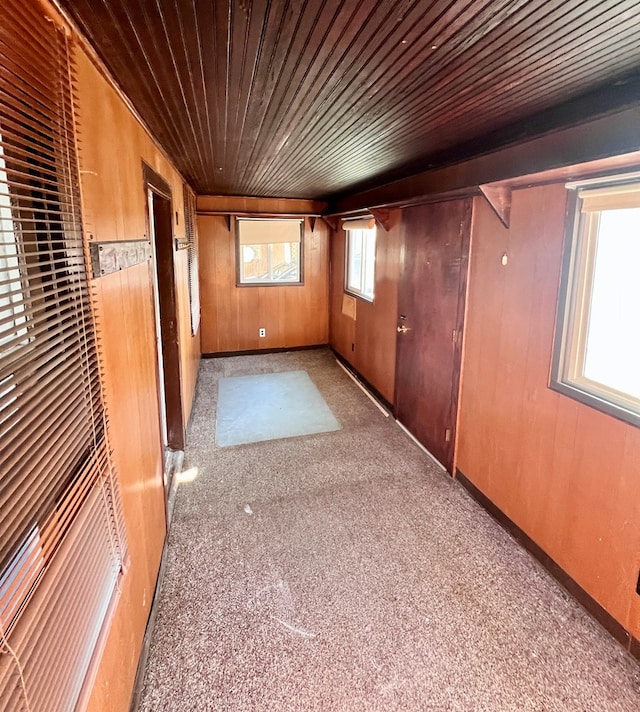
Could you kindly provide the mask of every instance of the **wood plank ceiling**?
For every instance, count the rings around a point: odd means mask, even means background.
[[[550,122],[576,121],[571,102],[585,115],[639,102],[640,10],[636,0],[248,0],[58,0],[95,47],[154,134],[198,194],[323,198],[347,193],[415,172],[454,155],[477,152],[500,140],[498,130],[509,127],[504,136],[530,135]]]

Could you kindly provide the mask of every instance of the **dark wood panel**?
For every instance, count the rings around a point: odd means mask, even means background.
[[[635,0],[603,0],[595,4],[578,0],[419,0],[390,3],[373,0],[323,0],[315,3],[266,0],[185,3],[174,0],[141,3],[136,0],[60,0],[91,41],[166,150],[199,193],[234,195],[320,197],[351,192],[424,170],[425,164],[450,163],[454,155],[467,157],[503,142],[569,125],[640,102],[640,21]],[[506,138],[497,133],[508,127]]]
[[[408,208],[403,211],[404,257],[398,292],[398,328],[408,330],[399,332],[397,338],[396,393],[396,418],[452,473],[456,428],[458,389],[460,372],[460,349],[471,219],[471,200],[459,200]]]

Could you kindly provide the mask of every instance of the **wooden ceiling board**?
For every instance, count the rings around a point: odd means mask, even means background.
[[[332,198],[411,174],[456,151],[482,152],[490,135],[495,142],[499,129],[531,136],[541,115],[570,117],[556,108],[578,101],[581,112],[590,107],[580,97],[599,96],[592,104],[594,114],[618,109],[612,102],[640,103],[637,81],[629,81],[626,96],[609,89],[640,74],[640,9],[636,0],[305,0],[57,0],[63,9],[75,20],[180,171],[200,194]]]

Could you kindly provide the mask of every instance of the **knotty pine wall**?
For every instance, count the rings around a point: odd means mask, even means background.
[[[548,389],[564,232],[566,189],[561,184],[514,190],[510,229],[505,229],[482,197],[475,199],[462,380],[457,461],[458,469],[636,638],[640,635],[640,598],[635,591],[640,565],[640,430]],[[500,264],[503,253],[508,255],[507,267]]]
[[[355,320],[348,311],[343,309],[344,300],[346,232],[340,227],[333,237],[331,247],[331,300],[330,345],[391,404],[394,400],[398,281],[401,267],[402,231],[401,210],[393,210],[390,214],[390,228],[388,232],[378,225],[376,239],[376,263],[374,297],[373,304],[363,299],[347,297],[355,300]]]
[[[166,530],[163,487],[163,465],[158,402],[158,373],[155,350],[155,326],[152,299],[151,263],[146,263],[94,280],[95,308],[105,374],[106,401],[111,427],[111,444],[120,479],[130,561],[121,583],[121,591],[109,628],[88,708],[92,712],[124,712],[128,710],[138,659],[156,582]],[[143,159],[172,186],[174,212],[178,211],[178,224],[173,226],[175,237],[184,237],[182,180],[98,69],[78,45],[74,53],[77,66],[79,144],[84,227],[88,235],[97,241],[139,239],[147,235],[142,170]],[[198,336],[191,336],[187,279],[187,251],[175,252],[175,263],[185,424],[190,413],[200,353]]]
[[[236,267],[235,222],[232,217],[230,227],[227,216],[204,214],[200,211],[225,210],[242,212],[248,209],[257,213],[274,215],[306,211],[312,212],[315,206],[308,201],[260,200],[198,196],[198,216],[201,310],[202,354],[264,349],[287,348],[327,344],[328,339],[329,228],[323,220],[317,219],[312,231],[310,218],[305,218],[304,241],[304,284],[297,286],[236,286]],[[259,338],[259,328],[266,328],[266,338]]]

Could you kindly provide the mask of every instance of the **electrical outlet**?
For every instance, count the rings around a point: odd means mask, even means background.
[[[261,338],[266,337],[266,329],[264,328],[260,328],[259,331],[259,337]]]

